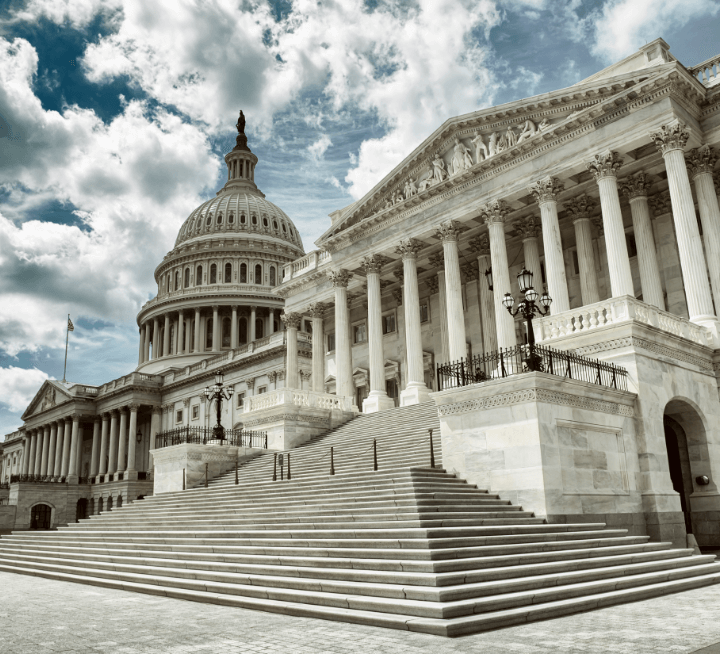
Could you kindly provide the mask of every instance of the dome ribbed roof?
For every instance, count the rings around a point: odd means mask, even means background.
[[[209,234],[224,235],[246,233],[253,233],[267,234],[286,241],[302,249],[302,242],[298,232],[291,220],[280,208],[267,200],[258,192],[242,190],[227,190],[196,208],[182,225],[176,240],[175,246],[194,238]]]

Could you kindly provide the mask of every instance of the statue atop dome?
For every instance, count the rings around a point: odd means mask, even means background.
[[[249,152],[251,152],[247,144],[247,137],[245,134],[245,130],[246,120],[244,114],[242,110],[240,110],[239,117],[236,126],[238,133],[236,140],[236,146],[232,150],[243,150]]]
[[[237,121],[236,127],[238,131],[239,134],[244,134],[245,132],[245,128],[246,120],[244,114],[242,110],[240,110],[238,122]]]

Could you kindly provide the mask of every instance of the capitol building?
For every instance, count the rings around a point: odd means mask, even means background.
[[[234,486],[285,475],[302,480],[302,454],[314,447],[335,484],[341,443],[332,434],[355,434],[375,449],[375,473],[383,472],[382,452],[391,450],[400,468],[402,452],[393,449],[392,430],[404,430],[409,469],[443,473],[521,510],[545,529],[602,525],[647,548],[666,546],[689,555],[720,546],[720,225],[718,155],[720,148],[720,56],[689,69],[675,58],[660,38],[623,60],[570,87],[448,119],[358,201],[334,212],[314,251],[306,253],[293,221],[257,188],[253,173],[260,163],[248,145],[241,112],[236,146],[226,155],[227,183],[181,224],[175,244],[156,269],[157,295],[139,310],[137,369],[102,386],[46,380],[23,415],[23,427],[0,443],[0,534],[70,527],[129,516],[136,506],[161,506],[162,499]],[[694,584],[719,582],[720,570],[711,557],[699,561]],[[423,628],[448,635],[481,628],[427,622]],[[429,428],[432,465],[418,464],[426,449]],[[207,400],[213,388],[223,401]],[[228,437],[218,439],[217,423]]]

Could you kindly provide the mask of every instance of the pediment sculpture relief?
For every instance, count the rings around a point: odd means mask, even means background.
[[[56,405],[56,389],[52,387],[49,387],[43,397],[43,399],[40,407],[40,411],[43,411]]]

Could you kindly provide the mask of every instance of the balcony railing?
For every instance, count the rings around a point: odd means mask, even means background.
[[[567,379],[573,379],[621,390],[627,390],[627,370],[619,366],[544,346],[521,345],[513,348],[501,349],[495,352],[437,366],[437,378],[439,391],[531,372],[542,372]]]
[[[182,444],[221,445],[267,449],[267,433],[265,432],[236,429],[224,429],[224,439],[220,440],[215,437],[213,428],[197,427],[181,427],[161,432],[156,436],[156,449]]]
[[[42,476],[40,475],[21,474],[19,475],[11,475],[10,483],[26,482],[33,483],[65,483],[66,481],[65,477]]]

